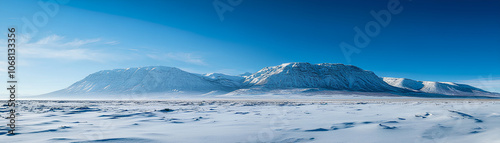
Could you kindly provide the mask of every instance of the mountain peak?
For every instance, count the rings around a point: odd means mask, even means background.
[[[395,89],[387,84],[372,72],[363,70],[355,66],[340,64],[333,64],[325,63],[321,64],[299,63],[285,63],[280,65],[271,67],[267,67],[247,77],[245,81],[249,86],[259,86],[267,88],[321,88],[339,90],[370,91],[394,91]]]
[[[67,93],[80,94],[90,94],[94,93],[109,94],[122,94],[126,93],[131,94],[140,93],[163,92],[195,91],[198,92],[209,92],[213,90],[230,90],[226,87],[219,84],[221,83],[206,80],[206,78],[199,75],[187,72],[174,67],[158,66],[150,66],[146,67],[142,67],[121,69],[105,70],[94,73],[68,87],[58,92],[65,94]]]

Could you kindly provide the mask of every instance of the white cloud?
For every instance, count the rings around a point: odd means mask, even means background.
[[[41,39],[35,43],[34,44],[40,45],[44,45],[54,43],[52,42],[63,40],[61,39],[65,38],[57,35],[51,35],[47,37]],[[31,40],[27,37],[26,36],[26,40]],[[28,41],[26,41],[27,44]]]
[[[69,41],[65,40],[65,38],[57,35],[51,35],[41,39],[35,42],[30,42],[28,37],[22,40],[18,48],[24,59],[25,58],[42,58],[47,59],[70,60],[80,60],[101,61],[108,55],[104,53],[99,51],[86,48],[80,48],[83,46],[93,43],[99,42],[101,39],[88,39],[84,40],[76,39]]]
[[[175,53],[169,52],[171,53],[155,54],[147,54],[147,56],[153,59],[160,60],[172,60],[179,61],[192,64],[201,65],[207,65],[201,57],[193,54],[191,53],[187,53],[179,52]]]
[[[98,42],[101,40],[99,39],[94,39],[82,40],[76,39],[71,42],[64,43],[63,47],[64,46],[73,47],[79,47],[83,45],[86,45],[92,43]]]
[[[115,41],[108,41],[110,42],[106,42],[105,44],[112,45],[116,45],[120,43],[121,42]]]

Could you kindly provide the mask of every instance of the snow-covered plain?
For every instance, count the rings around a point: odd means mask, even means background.
[[[392,142],[396,143],[405,142],[483,142],[487,143],[500,142],[500,99],[434,99],[412,98],[382,98],[362,99],[351,98],[339,99],[181,99],[159,100],[103,100],[99,101],[83,100],[24,100],[18,101],[17,135],[7,136],[6,118],[0,126],[0,142],[7,142],[326,142],[330,143],[353,142]],[[2,106],[0,110],[2,120],[7,116],[6,106]]]

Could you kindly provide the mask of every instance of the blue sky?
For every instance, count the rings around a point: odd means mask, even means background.
[[[48,2],[35,0],[1,0],[2,6],[0,10],[1,27],[15,26],[23,36],[19,41],[19,78],[20,94],[29,95],[41,94],[64,88],[98,70],[156,65],[179,67],[187,71],[198,73],[218,72],[235,75],[240,73],[257,71],[263,67],[277,65],[287,62],[334,63],[351,64],[373,72],[380,76],[411,78],[417,80],[448,81],[471,84],[492,91],[500,92],[500,12],[500,1],[490,0],[477,1],[471,0],[461,0],[450,2],[443,0],[400,0],[401,13],[391,14],[391,20],[385,27],[381,27],[376,36],[370,37],[370,43],[356,53],[346,58],[339,45],[343,42],[353,45],[353,40],[356,36],[355,27],[363,28],[369,23],[377,20],[369,13],[388,9],[388,0],[367,1],[363,0],[326,1],[320,0],[246,0],[238,1],[216,0],[149,0],[143,1],[133,0],[65,0]],[[218,14],[214,7],[214,3],[233,10]],[[31,22],[34,28],[27,28],[25,20]],[[50,4],[48,12],[44,10],[44,4]],[[58,7],[57,11],[51,12],[55,3]],[[0,70],[1,75],[5,76],[5,70]],[[7,37],[1,38],[4,45]],[[5,53],[0,56],[6,58]]]

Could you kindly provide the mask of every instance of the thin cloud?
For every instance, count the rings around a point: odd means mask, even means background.
[[[94,39],[82,40],[76,39],[71,42],[68,42],[63,45],[63,46],[72,47],[78,47],[92,43],[95,43],[100,41],[100,39]]]
[[[54,42],[60,41],[61,40],[65,38],[57,35],[51,35],[49,36],[48,36],[39,40],[40,41],[35,42],[34,44],[40,45],[44,45],[51,44]],[[30,40],[29,36],[25,38],[28,38],[26,39],[24,40]]]
[[[86,40],[75,39],[71,41],[67,41],[64,37],[56,35],[51,35],[34,42],[29,42],[30,38],[25,38],[21,45],[24,48],[19,48],[20,52],[22,53],[24,58],[42,58],[47,59],[70,60],[82,60],[99,61],[103,61],[103,57],[104,58],[110,55],[108,55],[99,51],[85,48],[80,48],[83,46],[88,45],[92,43],[96,43],[100,41],[100,39],[84,39]]]
[[[147,54],[147,56],[153,59],[160,60],[171,60],[183,62],[192,64],[201,65],[207,65],[201,57],[193,54],[191,53],[186,53],[180,52],[174,53],[170,52],[172,53],[154,54]]]
[[[120,43],[121,42],[115,41],[108,41],[110,42],[106,42],[105,44],[112,45],[116,45]]]

